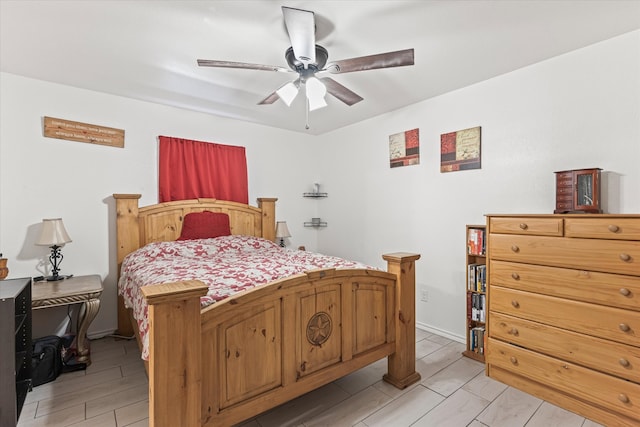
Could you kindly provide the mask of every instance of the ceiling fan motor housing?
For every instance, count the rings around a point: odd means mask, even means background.
[[[286,60],[290,68],[300,74],[302,78],[310,77],[318,71],[323,69],[328,59],[328,51],[323,47],[319,45],[315,45],[316,59],[316,63],[310,64],[305,70],[304,64],[296,58],[292,47],[290,47],[286,50],[285,55]]]

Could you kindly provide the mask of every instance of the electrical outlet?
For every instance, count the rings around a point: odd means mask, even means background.
[[[423,288],[421,291],[421,301],[424,302],[428,302],[429,298],[428,290]]]

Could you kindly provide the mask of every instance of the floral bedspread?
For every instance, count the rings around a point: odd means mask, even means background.
[[[134,317],[137,321],[143,344],[142,358],[148,361],[148,335],[147,304],[140,290],[142,286],[188,280],[199,280],[209,286],[208,294],[200,299],[202,308],[221,300],[235,293],[299,273],[320,268],[374,268],[357,262],[349,261],[340,258],[309,252],[282,248],[268,240],[255,237],[234,235],[206,239],[151,243],[126,256],[122,264],[121,276],[118,285],[118,293],[123,296],[126,307],[133,308]]]

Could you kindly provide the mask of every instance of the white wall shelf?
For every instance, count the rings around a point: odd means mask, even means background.
[[[321,221],[313,221],[309,222],[304,222],[304,226],[307,227],[319,228],[328,226],[327,225],[327,222]]]

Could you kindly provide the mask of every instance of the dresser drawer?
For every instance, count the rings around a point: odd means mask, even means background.
[[[558,194],[556,197],[556,202],[559,202],[570,205],[572,208],[573,206],[573,198],[571,194]]]
[[[640,347],[640,312],[620,309],[610,307],[563,299],[495,286],[491,286],[489,297],[489,320],[495,311],[496,312],[553,326],[634,346]]]
[[[527,235],[563,236],[563,219],[556,217],[539,218],[523,217],[490,217],[489,220],[490,233],[518,234]]]
[[[566,185],[561,187],[559,186],[557,187],[556,192],[556,197],[561,196],[568,195],[572,201],[573,199],[573,194],[574,190],[572,186],[566,186]]]
[[[489,237],[489,258],[494,259],[541,265],[545,265],[640,276],[640,242],[619,240],[597,240],[597,247],[592,239],[581,239],[559,238],[540,236],[526,236],[491,233]]]
[[[565,218],[565,236],[569,237],[607,239],[635,240],[640,241],[640,220],[631,218],[609,217],[605,217],[599,218]]]
[[[565,298],[640,311],[640,277],[579,270],[491,260],[489,264],[489,282],[494,285]]]
[[[568,362],[540,354],[490,338],[489,338],[486,351],[486,361],[491,365],[499,367],[521,376],[531,379],[552,388],[624,415],[640,422],[640,385],[605,374]]]
[[[557,185],[561,185],[566,186],[573,187],[573,172],[571,171],[566,171],[564,172],[556,172],[556,179]]]
[[[489,329],[491,338],[498,339],[561,359],[636,382],[640,384],[640,350],[636,347],[614,342],[545,325],[494,312],[489,317]]]

